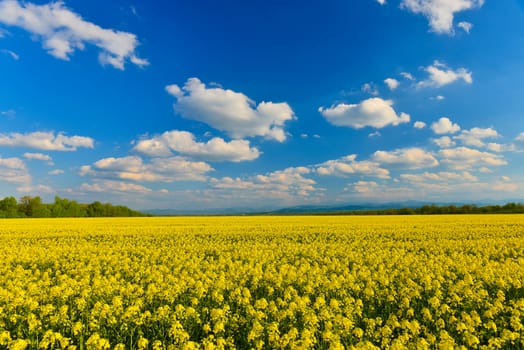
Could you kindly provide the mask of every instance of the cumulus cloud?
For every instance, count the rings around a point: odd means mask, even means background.
[[[388,87],[389,89],[393,91],[393,90],[397,89],[400,83],[399,81],[393,78],[388,78],[384,80],[384,82]]]
[[[448,136],[443,136],[443,137],[432,139],[432,142],[436,144],[438,147],[443,148],[448,148],[453,147],[457,144]]]
[[[431,31],[441,34],[453,34],[453,23],[455,14],[459,12],[476,8],[480,8],[483,4],[485,0],[402,0],[401,7],[414,13],[424,15],[428,20]]]
[[[437,166],[439,163],[437,159],[430,153],[423,149],[414,147],[415,148],[405,148],[392,151],[377,151],[372,155],[372,160],[384,166],[384,165],[402,169],[417,169],[433,167]]]
[[[414,76],[411,73],[407,72],[401,72],[400,75],[406,79],[411,81],[415,80]]]
[[[49,171],[48,174],[51,175],[60,175],[64,173],[64,171],[60,169],[56,169]]]
[[[346,191],[354,192],[360,194],[372,194],[376,192],[379,187],[378,183],[374,181],[364,181],[362,180],[352,184],[344,189]]]
[[[523,132],[519,134],[515,139],[516,142],[520,142],[524,143],[524,132]]]
[[[402,123],[406,123],[410,121],[410,116],[402,112],[399,116],[393,108],[393,101],[375,97],[363,101],[358,104],[339,104],[328,108],[320,107],[319,111],[327,121],[336,126],[346,126],[358,129],[368,126],[376,128],[382,128],[389,125],[398,125]]]
[[[295,119],[294,113],[290,106],[286,103],[261,102],[257,104],[242,93],[219,87],[208,87],[197,78],[190,78],[181,89],[178,85],[170,85],[165,88],[167,92],[177,99],[174,105],[174,110],[186,119],[196,120],[205,123],[218,130],[224,131],[233,138],[239,138],[261,136],[281,142],[285,141],[287,136],[283,125],[288,121]]]
[[[90,184],[88,183],[84,183],[80,185],[80,190],[85,192],[108,193],[130,193],[147,194],[153,192],[151,189],[141,185],[135,183],[131,183],[122,181],[100,180]]]
[[[26,185],[18,187],[16,188],[17,192],[31,194],[31,195],[40,194],[49,194],[56,193],[56,191],[51,187],[47,185],[39,184],[37,185]]]
[[[382,5],[386,4],[386,0],[375,0],[380,4]]]
[[[439,155],[442,163],[453,169],[467,169],[506,165],[507,163],[501,155],[494,154],[489,152],[485,152],[465,147],[460,147],[456,148],[439,150]]]
[[[108,64],[122,71],[127,61],[139,66],[148,65],[148,61],[137,56],[136,49],[139,43],[135,34],[111,29],[106,29],[85,20],[79,15],[67,8],[62,1],[52,2],[48,4],[40,5],[27,2],[20,2],[16,0],[2,0],[0,4],[0,23],[24,29],[34,37],[40,39],[45,50],[54,57],[68,61],[75,50],[83,50],[88,43],[100,48],[99,60],[103,65]]]
[[[460,173],[452,172],[439,172],[435,173],[425,172],[421,174],[401,174],[400,177],[402,179],[411,182],[425,182],[429,181],[434,182],[444,182],[455,181],[464,182],[462,181],[474,182],[479,181],[477,177],[466,171]]]
[[[421,121],[416,121],[414,124],[414,128],[418,129],[422,129],[426,127],[426,123]]]
[[[496,191],[509,192],[515,192],[519,189],[519,185],[512,183],[504,181],[498,181],[492,185],[492,190]]]
[[[31,182],[31,177],[29,173],[25,163],[22,159],[16,158],[0,158],[0,181],[8,182],[10,183],[27,184]]]
[[[419,82],[417,86],[422,88],[425,87],[434,87],[438,88],[455,82],[459,80],[462,80],[468,84],[472,84],[473,80],[471,72],[464,68],[459,68],[455,70],[451,69],[445,64],[436,60],[433,64],[425,68],[425,71],[430,75],[427,79]]]
[[[27,152],[23,154],[24,158],[29,159],[45,161],[50,161],[53,159],[48,155],[40,153],[31,153]]]
[[[381,168],[379,163],[370,161],[356,161],[357,155],[349,155],[336,160],[330,160],[316,166],[315,167],[315,171],[320,175],[340,176],[344,177],[349,176],[367,176],[385,179],[389,179],[389,172],[387,169]]]
[[[112,157],[102,159],[90,165],[81,166],[80,173],[81,176],[91,176],[99,178],[153,182],[166,182],[166,183],[178,181],[206,181],[206,174],[214,169],[211,166],[204,162],[191,161],[179,156],[163,158],[154,158],[149,162],[144,162],[139,156],[129,156],[125,157],[117,158]]]
[[[456,140],[461,141],[464,145],[478,147],[482,147],[486,146],[484,139],[489,139],[501,137],[500,136],[497,131],[492,128],[480,128],[476,127],[469,130],[463,130],[459,135],[452,137]]]
[[[493,173],[493,170],[487,167],[483,166],[478,169],[479,172],[482,173],[486,174]]]
[[[91,137],[77,136],[72,136],[70,137],[61,132],[55,135],[53,132],[33,132],[24,134],[18,133],[0,134],[0,146],[22,147],[42,150],[55,151],[74,151],[81,147],[86,148],[94,148],[94,141]]]
[[[237,178],[226,177],[219,179],[211,179],[210,184],[212,188],[222,190],[227,190],[231,193],[236,193],[241,192],[254,198],[280,198],[284,197],[288,199],[292,197],[308,197],[318,190],[315,187],[316,182],[314,180],[304,177],[312,171],[305,167],[291,167],[283,170],[276,171],[263,175],[257,175],[243,179]]]
[[[401,187],[397,185],[383,184],[373,181],[362,180],[349,184],[343,189],[346,195],[340,196],[347,199],[348,195],[352,199],[357,198],[361,200],[367,200],[369,201],[380,202],[404,200],[420,198],[420,192],[412,188],[412,186],[407,186]]]
[[[462,29],[468,34],[469,34],[473,26],[474,25],[470,23],[465,21],[461,21],[463,22],[459,22],[457,26]]]
[[[445,117],[441,117],[438,121],[431,124],[431,128],[435,133],[440,135],[443,134],[452,134],[457,132],[461,129],[459,125],[455,123],[452,122],[449,118]]]
[[[516,145],[514,144],[502,144],[490,142],[485,145],[487,149],[493,152],[508,152],[517,151],[518,149]]]
[[[234,140],[227,142],[221,138],[215,137],[206,142],[199,142],[195,140],[195,136],[191,132],[174,130],[165,132],[161,135],[148,139],[139,140],[133,150],[149,156],[156,156],[160,157],[172,155],[172,152],[176,152],[182,155],[197,159],[212,161],[228,161],[237,162],[250,160],[254,160],[260,156],[260,151],[255,147],[250,147],[250,142],[246,140]]]

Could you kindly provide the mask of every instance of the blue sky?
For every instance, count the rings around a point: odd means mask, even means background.
[[[135,2],[131,1],[65,1],[61,2],[0,0],[0,196],[38,195],[50,202],[55,195],[85,202],[108,201],[140,209],[160,208],[189,209],[243,207],[250,208],[275,208],[295,205],[401,201],[414,199],[432,202],[524,199],[524,1],[463,0],[261,1],[216,0]]]

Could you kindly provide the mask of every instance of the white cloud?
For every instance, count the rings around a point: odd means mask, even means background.
[[[437,166],[439,163],[435,157],[430,153],[420,148],[413,147],[415,148],[405,148],[392,151],[377,151],[372,155],[372,160],[384,166],[385,165],[403,169],[417,169],[433,167]]]
[[[24,161],[18,158],[0,158],[0,165],[7,168],[11,169],[24,170],[26,167]]]
[[[414,124],[414,128],[418,129],[422,129],[426,127],[426,123],[421,121],[416,121]]]
[[[443,134],[452,134],[457,132],[461,129],[459,125],[455,123],[452,122],[449,118],[445,117],[441,117],[438,121],[431,124],[431,128],[435,133],[440,135]]]
[[[416,85],[419,87],[434,87],[438,88],[455,82],[459,80],[462,80],[468,84],[472,84],[473,80],[471,72],[464,68],[459,68],[455,70],[451,69],[447,65],[436,60],[433,64],[425,68],[425,70],[429,75],[428,79],[421,81]]]
[[[50,161],[53,159],[48,155],[40,153],[31,153],[27,152],[23,154],[24,158],[29,159],[45,161]]]
[[[244,94],[218,87],[208,87],[196,78],[189,78],[182,88],[175,85],[166,86],[166,91],[176,98],[174,110],[185,118],[199,121],[207,124],[216,129],[227,132],[232,138],[239,138],[261,136],[281,142],[286,141],[286,134],[284,128],[285,122],[295,119],[294,113],[290,106],[286,103],[261,102],[257,105]]]
[[[439,155],[441,158],[441,163],[445,164],[449,167],[455,169],[466,169],[506,165],[507,163],[501,155],[499,155],[487,152],[483,152],[478,150],[465,147],[457,147],[459,148],[439,150]]]
[[[85,20],[79,15],[67,8],[61,0],[47,4],[41,5],[13,0],[5,0],[0,2],[0,23],[21,28],[31,33],[33,37],[40,39],[45,50],[54,57],[68,61],[75,50],[83,50],[86,44],[94,45],[100,49],[99,59],[102,64],[108,64],[118,69],[123,69],[127,60],[138,66],[144,66],[148,64],[147,60],[139,58],[135,52],[139,43],[135,34],[111,29],[106,29]]]
[[[505,152],[510,152],[518,150],[515,144],[502,144],[490,142],[486,145],[487,149],[493,152],[498,152],[496,153]]]
[[[362,181],[362,180],[352,184],[344,189],[345,191],[349,191],[354,192],[360,194],[371,194],[376,192],[379,187],[378,183],[374,181]]]
[[[468,34],[469,34],[473,26],[474,25],[470,23],[465,21],[461,21],[463,22],[459,22],[457,26],[462,29]]]
[[[379,4],[384,5],[386,4],[386,0],[376,0]]]
[[[524,142],[524,132],[523,132],[519,134],[515,139],[516,142]]]
[[[518,185],[506,182],[498,181],[494,183],[478,182],[473,175],[466,173],[466,178],[464,182],[459,179],[461,173],[454,174],[450,173],[451,180],[445,180],[446,174],[438,181],[427,179],[421,174],[420,178],[408,176],[403,178],[399,184],[382,184],[371,181],[360,181],[350,185],[344,190],[350,192],[351,197],[379,202],[406,200],[410,199],[419,200],[422,198],[427,201],[439,201],[460,200],[467,198],[472,200],[485,198],[486,194],[491,198],[504,198],[497,195],[502,191],[514,191],[518,189]],[[428,173],[428,178],[433,178],[435,174]],[[442,173],[437,173],[439,179]],[[473,181],[467,181],[471,176]],[[403,182],[408,182],[404,186]]]
[[[486,146],[483,140],[487,138],[488,139],[501,137],[500,136],[497,131],[492,128],[478,128],[476,127],[469,130],[463,130],[460,135],[454,136],[453,139],[462,141],[461,142],[465,145],[469,146],[482,147]]]
[[[477,170],[481,173],[490,174],[488,173],[493,173],[493,170],[487,167],[483,166],[484,167],[481,167]]]
[[[63,133],[54,134],[53,132],[34,132],[32,133],[22,134],[18,133],[0,134],[0,146],[22,147],[42,150],[55,151],[75,151],[78,147],[89,148],[94,148],[94,141],[91,137],[77,136],[67,136]]]
[[[64,171],[60,169],[56,169],[49,171],[48,174],[51,175],[59,175],[64,173]]]
[[[91,184],[86,183],[80,184],[80,190],[85,192],[108,193],[134,193],[145,194],[153,192],[152,190],[144,186],[138,184],[120,181],[101,180],[103,181],[97,181]]]
[[[420,193],[412,188],[412,186],[404,187],[393,186],[389,184],[381,184],[374,181],[364,181],[362,180],[348,185],[343,191],[347,194],[344,196],[340,196],[346,200],[348,196],[352,199],[357,198],[360,200],[372,201],[376,203],[382,202],[404,200],[420,198]]]
[[[319,175],[332,176],[367,176],[385,179],[389,179],[389,172],[387,169],[381,168],[379,162],[365,161],[356,161],[356,155],[349,155],[336,160],[330,160],[315,166],[315,170]]]
[[[378,130],[374,132],[368,134],[368,137],[372,138],[375,137],[380,137],[381,135],[381,134]]]
[[[23,160],[18,158],[0,158],[0,181],[14,183],[27,184],[31,182],[31,177],[25,164]]]
[[[221,138],[215,137],[206,142],[197,142],[194,135],[191,132],[174,130],[166,132],[161,135],[148,139],[144,139],[139,141],[134,148],[135,151],[151,156],[171,156],[173,151],[182,155],[197,159],[212,161],[228,161],[237,162],[251,160],[258,158],[260,154],[259,150],[255,147],[250,147],[249,141],[245,140],[234,140],[227,142]]]
[[[454,146],[457,144],[448,136],[443,136],[443,137],[432,139],[433,144],[434,143],[441,148],[449,148]]]
[[[276,171],[263,175],[257,175],[245,179],[226,177],[219,179],[211,179],[210,184],[213,189],[226,190],[231,194],[238,196],[248,196],[252,198],[267,198],[272,199],[279,198],[290,199],[294,197],[309,197],[318,190],[315,187],[316,182],[304,176],[312,171],[305,167],[291,167],[283,170]]]
[[[107,158],[99,160],[92,165],[81,166],[80,173],[81,176],[91,176],[99,178],[153,182],[157,181],[160,182],[191,181],[206,181],[206,174],[214,169],[206,162],[200,162],[190,161],[182,157],[154,158],[146,164],[139,156],[128,156],[120,158]]]
[[[1,49],[3,50],[0,50],[3,54],[10,56],[11,58],[15,60],[19,60],[19,55],[13,51],[5,49]]]
[[[439,34],[453,34],[453,21],[456,13],[483,6],[484,0],[402,0],[401,7],[409,10],[414,13],[424,15],[428,19],[431,30]]]
[[[393,78],[388,78],[384,80],[384,82],[388,87],[390,90],[394,90],[398,88],[399,84],[400,84],[399,81]]]
[[[444,182],[455,181],[462,182],[466,181],[471,182],[475,182],[479,179],[467,171],[461,173],[449,172],[440,172],[434,173],[426,172],[422,174],[401,174],[400,177],[402,179],[411,182]]]
[[[17,188],[17,192],[29,194],[35,196],[33,195],[40,194],[49,194],[56,193],[56,191],[51,187],[47,185],[40,184],[38,185],[27,185],[21,186]]]
[[[407,72],[401,72],[400,75],[406,79],[411,81],[415,80],[414,76],[411,73]]]
[[[505,181],[501,182],[497,182],[492,186],[492,190],[496,191],[509,192],[515,192],[519,189],[519,185],[518,185],[514,183],[509,183]]]
[[[406,123],[410,121],[410,116],[404,112],[398,115],[393,108],[393,102],[390,100],[386,100],[376,97],[362,101],[358,104],[340,104],[327,108],[320,107],[319,112],[332,124],[338,126],[349,126],[357,129],[369,126],[376,128],[382,128],[389,125],[398,125],[402,123]]]
[[[366,83],[362,85],[361,90],[364,92],[369,94],[373,96],[378,96],[379,94],[379,92],[377,86],[373,83]]]

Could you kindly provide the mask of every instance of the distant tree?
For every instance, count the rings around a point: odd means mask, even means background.
[[[86,216],[86,211],[78,202],[64,198],[59,198],[61,197],[56,196],[51,211],[53,217],[82,217]]]
[[[398,210],[398,214],[401,215],[411,215],[415,213],[413,209],[411,208],[402,208]]]
[[[105,216],[104,213],[104,206],[101,202],[97,201],[94,202],[90,204],[88,204],[86,209],[86,213],[88,217],[101,217]]]
[[[0,217],[9,218],[19,217],[18,210],[18,204],[16,198],[12,197],[7,197],[1,200],[0,201]]]
[[[44,204],[39,196],[34,197],[28,196],[22,196],[18,204],[18,211],[21,217],[47,217],[51,216],[51,212],[49,209],[48,205]]]

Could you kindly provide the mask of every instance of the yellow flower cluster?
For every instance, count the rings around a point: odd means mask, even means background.
[[[524,349],[524,215],[461,216],[303,217],[234,217],[4,220],[0,230],[0,349],[207,349]]]

